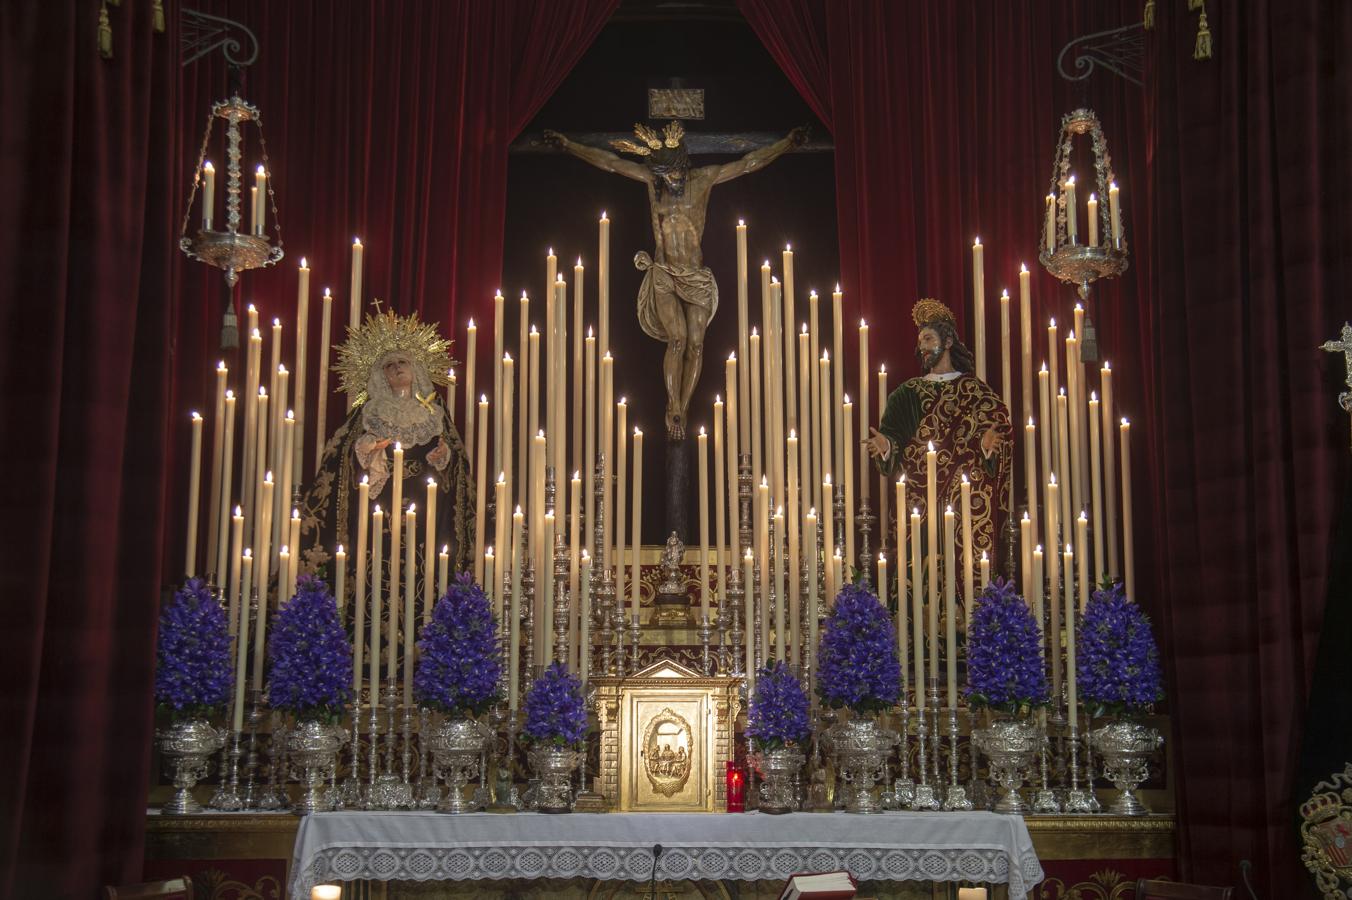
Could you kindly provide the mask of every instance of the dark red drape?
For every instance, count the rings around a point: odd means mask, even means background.
[[[0,723],[0,897],[91,897],[99,884],[138,878],[151,730],[153,642],[160,587],[160,533],[171,300],[173,179],[178,155],[172,126],[178,46],[176,22],[156,35],[149,2],[109,8],[114,58],[102,60],[97,51],[99,5],[76,0],[41,4],[5,4],[0,11],[0,107],[6,111],[0,163],[6,194],[0,222],[0,330],[5,344],[0,356],[0,469],[7,473],[0,501]]]
[[[227,94],[219,55],[180,70],[176,7],[168,6],[168,34],[152,34],[150,3],[109,6],[115,57],[105,62],[96,54],[99,5],[60,0],[0,7],[0,97],[6,116],[0,171],[9,187],[0,223],[5,351],[0,357],[0,410],[9,424],[0,457],[11,479],[0,504],[0,595],[6,599],[0,650],[0,716],[6,724],[0,766],[0,896],[86,897],[100,884],[138,878],[152,714],[153,641],[161,585],[182,569],[181,528],[163,528],[164,510],[177,525],[183,508],[185,415],[207,405],[221,300],[220,274],[182,259],[175,245],[209,103]],[[345,322],[348,247],[355,233],[368,243],[365,295],[445,321],[490,299],[499,277],[507,146],[606,20],[616,0],[571,4],[515,0],[509,3],[219,3],[207,9],[251,24],[263,46],[243,93],[261,106],[288,255],[282,267],[246,276],[236,299],[257,302],[265,316],[294,318],[295,264],[308,254],[317,285],[335,288],[337,326]]]
[[[1083,102],[1101,113],[1124,194],[1133,267],[1122,280],[1095,289],[1101,351],[1124,376],[1123,414],[1135,417],[1137,485],[1138,598],[1159,622],[1175,729],[1176,779],[1184,873],[1204,882],[1235,883],[1240,858],[1252,858],[1269,896],[1285,896],[1296,878],[1290,787],[1326,577],[1336,455],[1342,445],[1329,372],[1339,368],[1312,349],[1333,333],[1350,307],[1335,291],[1348,279],[1346,216],[1352,185],[1347,166],[1352,75],[1336,49],[1348,41],[1352,10],[1332,2],[1209,7],[1217,57],[1208,63],[1191,59],[1198,19],[1181,4],[1159,4],[1160,27],[1148,36],[1151,64],[1145,93],[1100,76],[1077,88],[1055,76],[1056,53],[1073,37],[1135,21],[1140,4],[962,4],[738,0],[742,10],[795,85],[831,129],[835,140],[843,281],[856,283],[871,317],[909,339],[908,309],[916,296],[971,297],[968,246],[975,233],[987,244],[987,287],[1011,284],[1018,259],[1031,259],[1060,115]],[[1074,300],[1045,277],[1036,276],[1034,321],[1065,317]],[[997,324],[988,302],[987,335]]]
[[[494,290],[500,285],[508,147],[589,45],[619,0],[555,3],[545,0],[341,3],[334,0],[276,3],[260,0],[209,0],[205,11],[244,23],[259,36],[260,56],[245,74],[244,96],[261,108],[287,256],[277,268],[244,275],[237,302],[257,304],[265,324],[277,315],[286,323],[284,361],[293,358],[297,266],[304,255],[313,270],[309,360],[319,353],[318,296],[326,285],[334,291],[334,342],[342,342],[348,316],[351,244],[358,235],[365,245],[363,294],[367,303],[378,297],[385,306],[443,324],[443,332],[457,338],[452,355],[464,360],[463,327],[469,316],[490,320]],[[199,264],[185,266],[172,413],[181,446],[188,408],[209,409],[220,322],[220,274]],[[219,56],[209,56],[186,69],[178,120],[179,135],[195,152],[210,103],[226,94],[227,77]],[[169,530],[168,579],[179,575],[181,528]],[[330,397],[328,427],[335,427],[343,412],[342,397]],[[313,405],[305,456],[306,474],[314,459]],[[241,389],[243,368],[228,357],[232,385]],[[482,328],[481,360],[491,351],[491,328]],[[317,367],[310,362],[308,396],[317,396]],[[186,464],[178,463],[175,484],[187,486]],[[195,156],[177,164],[188,173]],[[222,156],[219,142],[210,152]]]
[[[923,4],[805,0],[739,0],[739,7],[797,89],[831,131],[835,146],[842,284],[859,298],[864,315],[888,334],[907,332],[911,304],[921,296],[936,296],[954,307],[970,340],[971,244],[978,235],[986,246],[986,326],[990,371],[998,372],[999,289],[1009,287],[1017,295],[1017,266],[1027,261],[1034,273],[1034,322],[1045,326],[1048,316],[1067,317],[1074,297],[1041,272],[1035,261],[1038,218],[1050,174],[1059,117],[1080,99],[1083,90],[1055,76],[1054,61],[1061,47],[1080,34],[1121,24],[1116,4],[1032,3]],[[1093,105],[1104,122],[1120,181],[1136,188],[1135,202],[1145,200],[1140,94],[1124,82],[1096,75]],[[1133,309],[1140,259],[1125,280],[1098,288],[1103,301],[1094,309],[1106,355],[1116,363],[1139,356]]]
[[[882,339],[906,348],[914,338],[910,310],[919,297],[938,297],[954,308],[968,343],[972,345],[972,242],[978,236],[985,246],[987,378],[999,383],[999,296],[1006,287],[1017,300],[1020,263],[1031,269],[1035,360],[1046,359],[1046,320],[1069,321],[1077,297],[1036,264],[1039,217],[1050,176],[1061,114],[1086,102],[1086,87],[1057,77],[1054,63],[1060,49],[1079,35],[1116,26],[1124,17],[1116,4],[1040,3],[929,4],[807,0],[739,0],[740,9],[797,89],[831,131],[835,149],[841,281]],[[1120,374],[1117,391],[1124,414],[1135,417],[1151,394],[1150,371],[1141,365],[1147,350],[1139,309],[1148,261],[1137,251],[1125,277],[1096,286],[1091,312],[1098,329],[1100,352]],[[1142,93],[1137,88],[1101,72],[1093,77],[1092,105],[1102,119],[1124,195],[1131,240],[1144,247],[1149,222],[1142,214],[1146,190]],[[1023,406],[1020,367],[1015,359],[1012,396],[1016,411]],[[904,352],[896,379],[919,373]],[[1020,471],[1016,496],[1024,496]]]
[[[1347,163],[1352,142],[1352,67],[1343,50],[1352,38],[1352,9],[1345,3],[1306,0],[1296,3],[1206,4],[1216,55],[1206,63],[1192,59],[1198,20],[1176,4],[1161,4],[1148,82],[1155,276],[1150,288],[1161,439],[1151,447],[1161,479],[1154,495],[1157,538],[1166,599],[1164,627],[1172,636],[1171,673],[1179,739],[1175,754],[1185,776],[1179,784],[1184,857],[1198,881],[1233,882],[1236,859],[1251,858],[1269,897],[1293,896],[1310,878],[1297,861],[1293,785],[1305,702],[1323,611],[1333,521],[1339,496],[1336,464],[1346,449],[1347,419],[1334,404],[1343,362],[1314,348],[1337,333],[1352,308],[1346,296],[1352,175]]]
[[[1000,384],[1000,291],[1007,288],[1015,299],[1012,327],[1018,341],[1018,270],[1026,262],[1031,272],[1034,369],[1047,357],[1046,323],[1054,316],[1065,331],[1078,297],[1045,272],[1036,260],[1041,211],[1049,184],[1061,115],[1086,104],[1100,115],[1123,194],[1129,243],[1136,248],[1124,277],[1096,284],[1090,306],[1101,357],[1114,367],[1116,406],[1136,421],[1137,441],[1148,440],[1156,421],[1149,411],[1154,389],[1143,288],[1149,277],[1146,157],[1143,92],[1102,70],[1078,84],[1057,76],[1055,64],[1061,49],[1079,36],[1116,27],[1138,13],[1134,0],[1108,4],[1021,2],[948,4],[805,0],[739,0],[740,9],[799,91],[831,130],[835,149],[841,280],[883,340],[905,349],[915,339],[910,308],[919,297],[937,297],[953,307],[969,346],[973,344],[971,247],[976,236],[984,244],[988,381]],[[1016,343],[1011,403],[1022,411],[1024,393]],[[1152,560],[1137,558],[1137,580],[1153,586]],[[919,372],[905,352],[893,384]],[[1150,611],[1157,611],[1155,590],[1146,589],[1141,599]],[[1025,496],[1021,470],[1014,474],[1019,501]],[[1149,460],[1137,459],[1138,473]]]

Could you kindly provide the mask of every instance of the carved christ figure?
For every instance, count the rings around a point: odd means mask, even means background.
[[[626,140],[612,142],[617,149],[638,156],[642,162],[631,161],[609,151],[573,142],[558,132],[546,130],[546,139],[595,167],[642,182],[647,186],[655,245],[654,256],[642,251],[635,255],[635,266],[645,273],[637,300],[638,319],[645,333],[667,344],[662,370],[667,394],[666,423],[669,438],[684,439],[688,405],[702,367],[704,335],[718,305],[718,291],[712,272],[703,263],[701,244],[711,187],[759,169],[807,139],[807,128],[796,128],[784,138],[730,163],[691,168],[680,122],[670,122],[660,134],[648,126],[635,125],[637,142]]]

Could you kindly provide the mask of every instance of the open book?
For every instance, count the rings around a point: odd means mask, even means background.
[[[811,898],[811,900],[846,900],[855,896],[857,888],[856,880],[845,870],[826,873],[800,873],[789,878],[780,895],[779,900],[797,900],[797,898]]]

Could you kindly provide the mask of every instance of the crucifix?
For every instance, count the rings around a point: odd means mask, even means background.
[[[1339,339],[1326,341],[1319,348],[1325,351],[1337,353],[1341,352],[1344,356],[1346,383],[1348,390],[1339,394],[1338,401],[1341,406],[1349,415],[1352,420],[1352,323],[1345,322]]]
[[[568,153],[600,169],[643,183],[647,187],[655,247],[652,254],[640,250],[634,258],[635,266],[645,273],[637,301],[638,321],[646,334],[668,345],[662,365],[667,396],[666,423],[669,440],[685,439],[688,406],[702,367],[704,335],[718,305],[718,291],[712,272],[704,263],[701,245],[711,187],[755,171],[807,140],[807,128],[795,128],[786,136],[728,163],[691,167],[681,118],[703,117],[702,91],[672,89],[650,92],[649,117],[671,119],[661,131],[644,124],[635,125],[634,138],[611,141],[617,151],[637,158],[630,160],[610,151],[571,140],[559,132],[546,130],[545,138]]]

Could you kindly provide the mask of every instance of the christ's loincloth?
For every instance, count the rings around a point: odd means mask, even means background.
[[[706,311],[708,321],[714,317],[718,304],[718,294],[716,282],[710,269],[706,267],[696,268],[676,266],[655,262],[647,252],[641,251],[635,257],[634,262],[637,269],[646,272],[638,293],[637,311],[640,324],[644,332],[652,338],[665,342],[671,341],[672,337],[667,334],[657,310],[654,280],[654,270],[659,269],[670,276],[677,296],[682,302]]]

